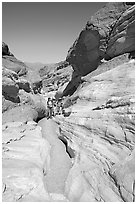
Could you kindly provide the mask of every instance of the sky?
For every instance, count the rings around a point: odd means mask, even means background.
[[[54,2],[2,2],[2,40],[7,43],[9,47],[11,52],[15,55],[15,57],[25,62],[31,62],[52,63],[59,62],[65,60],[68,51],[71,46],[76,39],[90,17],[98,10],[106,4],[103,2]]]

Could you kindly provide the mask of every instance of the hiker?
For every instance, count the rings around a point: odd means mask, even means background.
[[[64,115],[65,112],[62,100],[60,103],[60,110],[62,115]]]
[[[56,115],[57,103],[56,99],[53,97],[52,102],[53,100],[53,107],[54,117]]]
[[[56,105],[56,99],[54,98],[52,100],[53,102],[53,106],[55,109]]]
[[[57,102],[56,110],[56,114],[60,114],[59,115],[61,114],[60,109],[61,109],[61,105],[62,101],[61,100],[63,99],[59,98]]]
[[[47,104],[48,112],[48,120],[50,117],[51,119],[53,115],[54,116],[53,102],[51,98],[48,98]]]

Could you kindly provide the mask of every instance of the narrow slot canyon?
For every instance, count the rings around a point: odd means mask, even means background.
[[[44,178],[44,183],[46,190],[47,188],[48,193],[55,194],[63,194],[64,196],[65,184],[66,180],[70,169],[71,169],[72,165],[71,158],[74,158],[74,153],[67,145],[67,141],[62,137],[58,138],[56,131],[58,127],[53,120],[48,120],[44,118],[38,122],[38,125],[42,128],[41,132],[42,131],[43,138],[45,138],[49,143],[51,147],[50,152],[50,160],[48,169],[46,171]]]

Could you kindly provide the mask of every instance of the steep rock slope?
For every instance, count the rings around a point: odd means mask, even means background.
[[[67,180],[66,193],[70,201],[104,201],[108,202],[117,201],[126,201],[131,202],[135,200],[135,166],[134,155],[135,133],[135,112],[134,107],[135,103],[134,96],[135,81],[134,80],[134,71],[135,65],[133,60],[132,60],[105,72],[91,78],[90,81],[84,83],[82,87],[75,93],[75,98],[77,95],[77,103],[72,106],[72,114],[67,118],[60,117],[55,119],[60,126],[60,134],[67,139],[71,148],[74,149],[76,155],[73,167],[70,172]]]
[[[122,54],[128,52],[133,53],[135,50],[135,6],[132,6],[121,15],[121,16],[115,24],[109,37],[108,44],[106,52],[106,58],[111,58],[120,54]]]
[[[85,81],[84,77],[91,73],[100,67],[101,68],[100,64],[106,60],[110,60],[117,56],[129,53],[129,58],[134,57],[135,53],[135,7],[133,4],[129,4],[124,2],[115,2],[111,3],[106,3],[106,6],[105,6],[97,12],[91,18],[81,32],[79,36],[69,50],[66,60],[73,68],[73,72],[70,79],[68,84],[61,89],[60,95],[63,96],[72,95],[83,81]]]
[[[82,30],[78,38],[74,43],[70,49],[68,53],[67,60],[73,67],[74,71],[78,72],[78,74],[83,76],[96,69],[101,59],[106,57],[108,59],[126,52],[131,52],[135,50],[134,46],[135,26],[134,27],[135,13],[134,14],[135,9],[134,6],[128,5],[125,3],[119,2],[114,3],[107,3],[106,6],[101,9],[93,16],[91,18],[87,23],[86,27]],[[114,51],[115,48],[115,53]]]

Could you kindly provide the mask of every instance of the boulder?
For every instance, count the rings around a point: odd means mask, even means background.
[[[83,76],[87,74],[97,68],[99,60],[99,33],[97,29],[95,28],[91,29],[93,30],[83,30],[80,34],[78,39],[74,44],[72,48],[70,49],[66,60],[70,63],[75,71],[76,72],[80,75]]]
[[[10,100],[14,102],[19,102],[18,91],[19,93],[19,87],[16,82],[17,77],[15,73],[10,71],[9,72],[5,69],[3,69],[2,78],[2,93],[6,99]]]
[[[28,105],[38,113],[38,119],[40,119],[44,117],[45,117],[46,111],[46,102],[44,98],[39,94],[26,93],[24,90],[20,90],[19,94],[21,103],[27,105]]]
[[[42,88],[42,80],[40,79],[38,80],[36,80],[31,83],[31,87],[34,93],[37,94],[35,93],[40,93]]]
[[[2,123],[18,121],[23,121],[21,122],[32,120],[37,121],[47,116],[46,104],[44,98],[39,95],[35,95],[31,93],[28,93],[23,90],[20,90],[18,95],[20,100],[20,102],[17,107],[12,105],[11,108],[12,108],[11,110],[9,106],[7,109],[5,108],[7,110],[7,111],[3,113],[2,119]],[[6,101],[5,103],[5,107],[6,105]]]
[[[9,110],[8,110],[2,114],[2,124],[4,124],[8,122],[18,122],[18,121],[22,122],[26,122],[31,120],[32,122],[32,120],[36,121],[38,117],[38,115],[37,111],[30,106],[28,105],[22,105],[17,107],[16,107]]]
[[[19,87],[19,89],[23,89],[24,91],[28,92],[28,93],[32,91],[31,86],[29,82],[30,81],[28,81],[25,79],[19,79],[17,82],[17,83]]]
[[[18,106],[18,103],[16,103],[10,100],[5,99],[5,98],[2,94],[2,113],[13,108]]]

